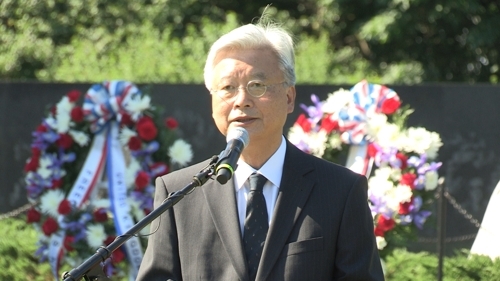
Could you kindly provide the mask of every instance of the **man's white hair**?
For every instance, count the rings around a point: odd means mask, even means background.
[[[283,71],[285,78],[285,83],[289,86],[295,85],[296,81],[295,70],[294,49],[293,40],[289,33],[275,23],[264,23],[262,18],[255,24],[248,24],[237,28],[222,36],[212,45],[208,54],[204,69],[204,79],[207,89],[212,90],[214,62],[218,53],[225,50],[240,50],[253,49],[265,47],[271,48],[277,55],[279,62],[279,68]]]

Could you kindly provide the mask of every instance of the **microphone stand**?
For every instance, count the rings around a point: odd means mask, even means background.
[[[112,253],[128,240],[159,216],[177,203],[197,187],[203,185],[214,173],[215,168],[218,162],[218,156],[213,156],[209,165],[193,177],[193,181],[180,190],[169,194],[163,203],[133,226],[126,232],[118,237],[110,244],[106,247],[102,246],[97,249],[96,253],[79,266],[68,272],[64,272],[62,276],[64,281],[75,281],[83,279],[86,280],[95,280],[89,278],[87,275],[93,268],[110,257]]]

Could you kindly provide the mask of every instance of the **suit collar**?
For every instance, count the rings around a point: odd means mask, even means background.
[[[210,180],[202,189],[217,231],[220,237],[224,247],[230,258],[234,268],[238,275],[240,280],[245,281],[249,279],[248,274],[248,268],[241,239],[241,235],[238,216],[237,207],[235,196],[235,188],[232,180],[228,181],[226,185],[222,185],[215,180]]]

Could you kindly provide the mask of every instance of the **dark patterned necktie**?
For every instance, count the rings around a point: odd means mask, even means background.
[[[269,226],[268,223],[268,216],[265,198],[262,192],[264,185],[268,180],[262,175],[258,174],[253,174],[249,177],[250,191],[248,195],[243,239],[249,270],[250,280],[255,280],[258,267]]]

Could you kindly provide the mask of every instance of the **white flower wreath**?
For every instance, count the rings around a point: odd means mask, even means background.
[[[55,278],[59,277],[59,268],[64,265],[75,267],[94,254],[98,246],[106,246],[150,212],[153,208],[154,178],[169,172],[173,165],[184,166],[193,158],[191,146],[176,136],[177,121],[171,117],[162,120],[156,107],[152,106],[150,96],[142,94],[134,84],[124,81],[111,81],[93,85],[87,92],[83,100],[83,105],[79,105],[81,93],[75,90],[69,92],[54,106],[33,133],[32,154],[25,166],[28,200],[36,204],[28,211],[27,220],[40,232],[37,255],[43,260],[50,262]],[[128,276],[134,279],[141,260],[145,239],[133,237],[112,254],[112,258],[104,263],[104,270],[107,276]]]

